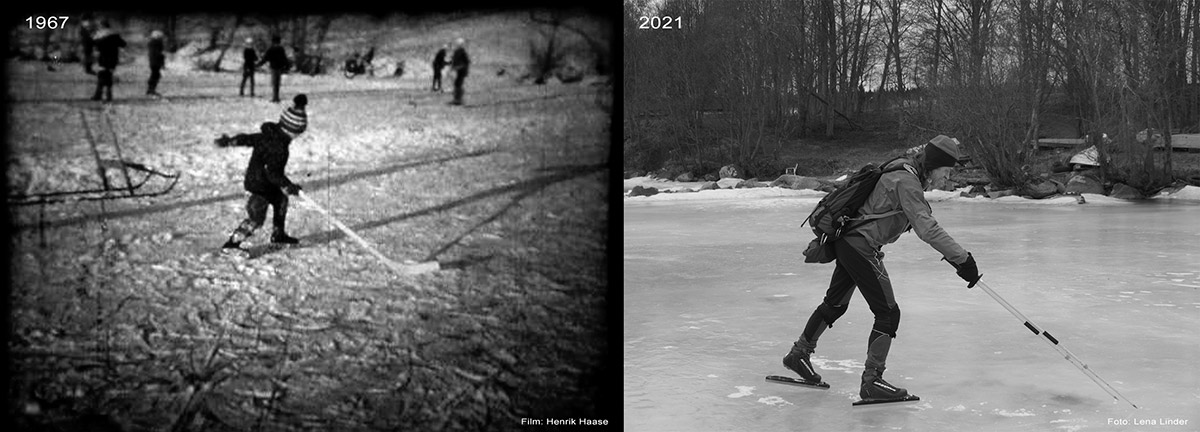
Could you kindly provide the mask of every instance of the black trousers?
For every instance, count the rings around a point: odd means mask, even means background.
[[[454,102],[460,104],[462,103],[462,100],[464,91],[463,86],[465,79],[467,75],[465,71],[463,72],[459,72],[455,74],[454,87]]]
[[[91,47],[83,49],[83,64],[85,73],[90,74],[95,74],[95,71],[93,69],[94,59]]]
[[[250,85],[250,95],[254,97],[255,79],[255,74],[253,70],[244,70],[239,90],[239,96],[244,95],[244,91],[246,86],[247,80]]]
[[[891,313],[892,309],[897,307],[889,277],[882,261],[884,254],[880,249],[871,247],[863,237],[856,235],[850,235],[838,241],[834,245],[837,257],[836,264],[824,302],[832,306],[843,306],[848,305],[855,287],[859,289],[871,310],[877,318]]]
[[[438,91],[442,89],[442,68],[435,67],[434,70],[433,76],[432,91]]]
[[[156,93],[156,88],[159,81],[161,77],[161,68],[151,68],[151,72],[148,83],[147,94]]]
[[[272,101],[276,102],[280,101],[279,94],[281,82],[281,77],[284,71],[280,70],[272,69],[271,72],[271,83],[273,91],[273,97]]]
[[[100,100],[102,95],[104,96],[106,100],[112,101],[112,89],[113,85],[114,69],[102,68],[97,75],[97,86],[94,94],[92,98],[94,100]]]
[[[283,232],[285,228],[288,202],[288,196],[281,191],[267,194],[252,192],[247,202],[246,209],[249,216],[241,222],[231,235],[230,240],[240,242],[253,235],[254,232],[264,224],[268,206],[273,207],[273,228],[278,232]]]
[[[835,242],[836,265],[823,301],[811,315],[798,344],[807,344],[809,349],[813,348],[822,332],[846,312],[855,288],[861,292],[874,316],[873,328],[868,337],[868,357],[866,363],[867,369],[884,369],[891,338],[895,338],[900,319],[900,309],[895,299],[889,276],[882,261],[884,254],[879,248],[871,246],[863,236],[852,233]],[[883,343],[875,344],[876,340],[884,336],[889,336]]]

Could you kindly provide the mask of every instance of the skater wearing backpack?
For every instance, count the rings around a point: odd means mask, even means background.
[[[969,282],[977,282],[979,275],[974,258],[948,235],[932,216],[930,207],[923,194],[927,175],[936,168],[954,166],[960,158],[961,153],[956,140],[940,135],[931,140],[923,149],[911,158],[897,158],[880,167],[870,179],[878,179],[873,187],[863,188],[863,193],[869,191],[861,208],[849,215],[858,217],[847,222],[830,241],[832,257],[836,263],[829,286],[823,301],[811,315],[801,335],[783,360],[783,364],[806,381],[820,383],[822,378],[813,368],[810,358],[821,334],[846,312],[855,287],[861,292],[874,316],[874,324],[869,336],[864,372],[861,379],[860,396],[864,402],[904,401],[908,396],[908,392],[885,381],[882,377],[890,347],[900,322],[900,312],[888,274],[882,262],[884,255],[880,247],[895,242],[905,231],[914,230],[918,237],[943,255],[956,270],[958,276]],[[815,231],[821,231],[818,221],[810,216]],[[849,189],[855,184],[852,180],[845,188]],[[827,204],[824,199],[818,208]]]
[[[233,232],[222,248],[228,252],[242,251],[240,244],[265,223],[267,205],[273,207],[273,231],[270,241],[275,244],[298,244],[298,239],[288,236],[285,231],[288,200],[287,195],[297,195],[302,188],[290,180],[284,173],[289,156],[289,146],[293,139],[305,131],[307,126],[306,104],[308,99],[303,93],[294,97],[293,106],[285,109],[277,123],[266,122],[261,125],[261,133],[251,134],[240,134],[233,137],[223,136],[215,141],[218,147],[239,146],[249,146],[253,148],[248,167],[245,172],[244,187],[250,194],[246,207],[248,215]]]

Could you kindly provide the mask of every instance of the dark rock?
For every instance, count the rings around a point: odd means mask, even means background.
[[[1066,189],[1065,193],[1072,194],[1080,194],[1084,193],[1099,194],[1104,194],[1104,189],[1101,183],[1096,179],[1087,175],[1074,175],[1066,184]]]
[[[720,177],[713,173],[709,173],[711,174],[706,174],[704,177],[704,181],[710,182],[714,182],[720,179]]]
[[[1140,199],[1144,198],[1143,194],[1139,190],[1122,183],[1116,183],[1113,187],[1109,196],[1114,198],[1125,199]]]
[[[1023,194],[1027,195],[1035,199],[1042,199],[1058,193],[1058,186],[1053,182],[1047,179],[1042,180],[1035,180],[1025,185],[1023,189]]]
[[[823,186],[822,182],[814,178],[795,175],[790,175],[784,174],[770,184],[771,187],[783,187],[793,189],[810,189],[817,190]]]
[[[1008,196],[1014,195],[1015,191],[1011,189],[1006,189],[1004,190],[997,190],[988,192],[988,197],[993,199]]]
[[[630,191],[629,195],[630,197],[643,196],[652,196],[659,193],[658,189],[653,187],[648,187],[636,186]]]
[[[694,181],[694,180],[691,174],[687,172],[681,174],[675,178],[675,181],[680,182],[690,182]]]
[[[717,183],[715,181],[711,181],[702,185],[698,190],[699,191],[710,190],[714,190],[719,188]]]
[[[768,183],[757,181],[757,179],[751,179],[739,182],[735,187],[739,189],[744,188],[756,188],[769,187]]]
[[[718,173],[720,178],[742,178],[743,172],[741,168],[735,165],[727,165],[721,168]]]

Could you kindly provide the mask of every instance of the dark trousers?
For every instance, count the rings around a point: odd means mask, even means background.
[[[814,345],[826,326],[830,327],[847,309],[855,287],[861,292],[874,316],[873,328],[868,340],[868,347],[879,337],[885,335],[894,338],[899,325],[900,311],[895,299],[889,277],[882,261],[884,254],[880,249],[873,247],[861,235],[851,234],[835,242],[836,264],[828,289],[822,303],[809,319],[802,336]],[[883,369],[887,351],[885,347],[880,353],[869,353],[867,367]]]
[[[91,100],[100,100],[103,95],[106,100],[111,101],[112,99],[112,93],[114,69],[105,68],[100,70],[97,76],[97,86],[94,94]]]
[[[463,86],[467,74],[464,72],[455,73],[454,88],[454,104],[461,104],[463,96],[464,91]]]
[[[287,213],[288,197],[281,190],[267,194],[252,192],[247,202],[246,209],[249,216],[241,222],[231,235],[230,240],[239,243],[249,237],[264,224],[268,206],[273,207],[273,227],[276,232],[284,233]]]
[[[85,73],[90,74],[97,74],[93,69],[94,60],[92,52],[92,49],[88,48],[83,50],[83,64]]]
[[[442,68],[435,67],[434,70],[433,76],[432,91],[438,91],[442,90]]]
[[[151,68],[151,73],[149,78],[147,90],[147,94],[155,94],[157,85],[161,77],[161,68]]]
[[[253,98],[254,94],[255,83],[254,70],[244,70],[242,79],[239,90],[239,94],[240,96],[244,95],[244,91],[246,86],[247,80],[250,85],[250,94]]]
[[[281,82],[281,78],[283,71],[281,70],[271,69],[271,82],[273,93],[272,102],[280,102],[279,93]]]

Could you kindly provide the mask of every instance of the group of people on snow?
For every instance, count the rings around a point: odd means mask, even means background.
[[[462,101],[463,93],[463,85],[468,74],[470,61],[466,51],[464,38],[457,38],[453,45],[454,50],[450,62],[446,61],[447,50],[451,48],[450,44],[444,45],[435,55],[432,63],[433,73],[433,79],[431,91],[438,92],[443,92],[442,81],[442,72],[448,64],[454,73],[454,98],[451,104],[460,105],[464,102]]]
[[[113,30],[108,20],[85,16],[79,28],[84,72],[98,77],[92,100],[111,101],[115,72],[120,60],[120,50],[128,45],[119,33]],[[290,70],[293,64],[281,42],[281,37],[276,35],[271,37],[271,45],[261,58],[256,50],[254,38],[246,38],[243,53],[242,78],[239,87],[239,96],[245,96],[248,82],[251,97],[255,97],[255,72],[266,64],[271,75],[272,102],[280,103],[280,88],[283,74]],[[451,44],[446,44],[435,54],[433,62],[434,73],[432,91],[442,92],[442,71],[448,66],[454,74],[454,97],[451,104],[463,105],[464,86],[468,73],[470,61],[466,49],[466,40],[458,38]],[[147,46],[150,74],[145,95],[156,97],[161,97],[157,90],[165,64],[164,32],[152,30]],[[358,61],[370,63],[372,54]],[[450,60],[446,61],[447,51],[453,48]],[[94,70],[94,66],[99,66],[99,71]]]

